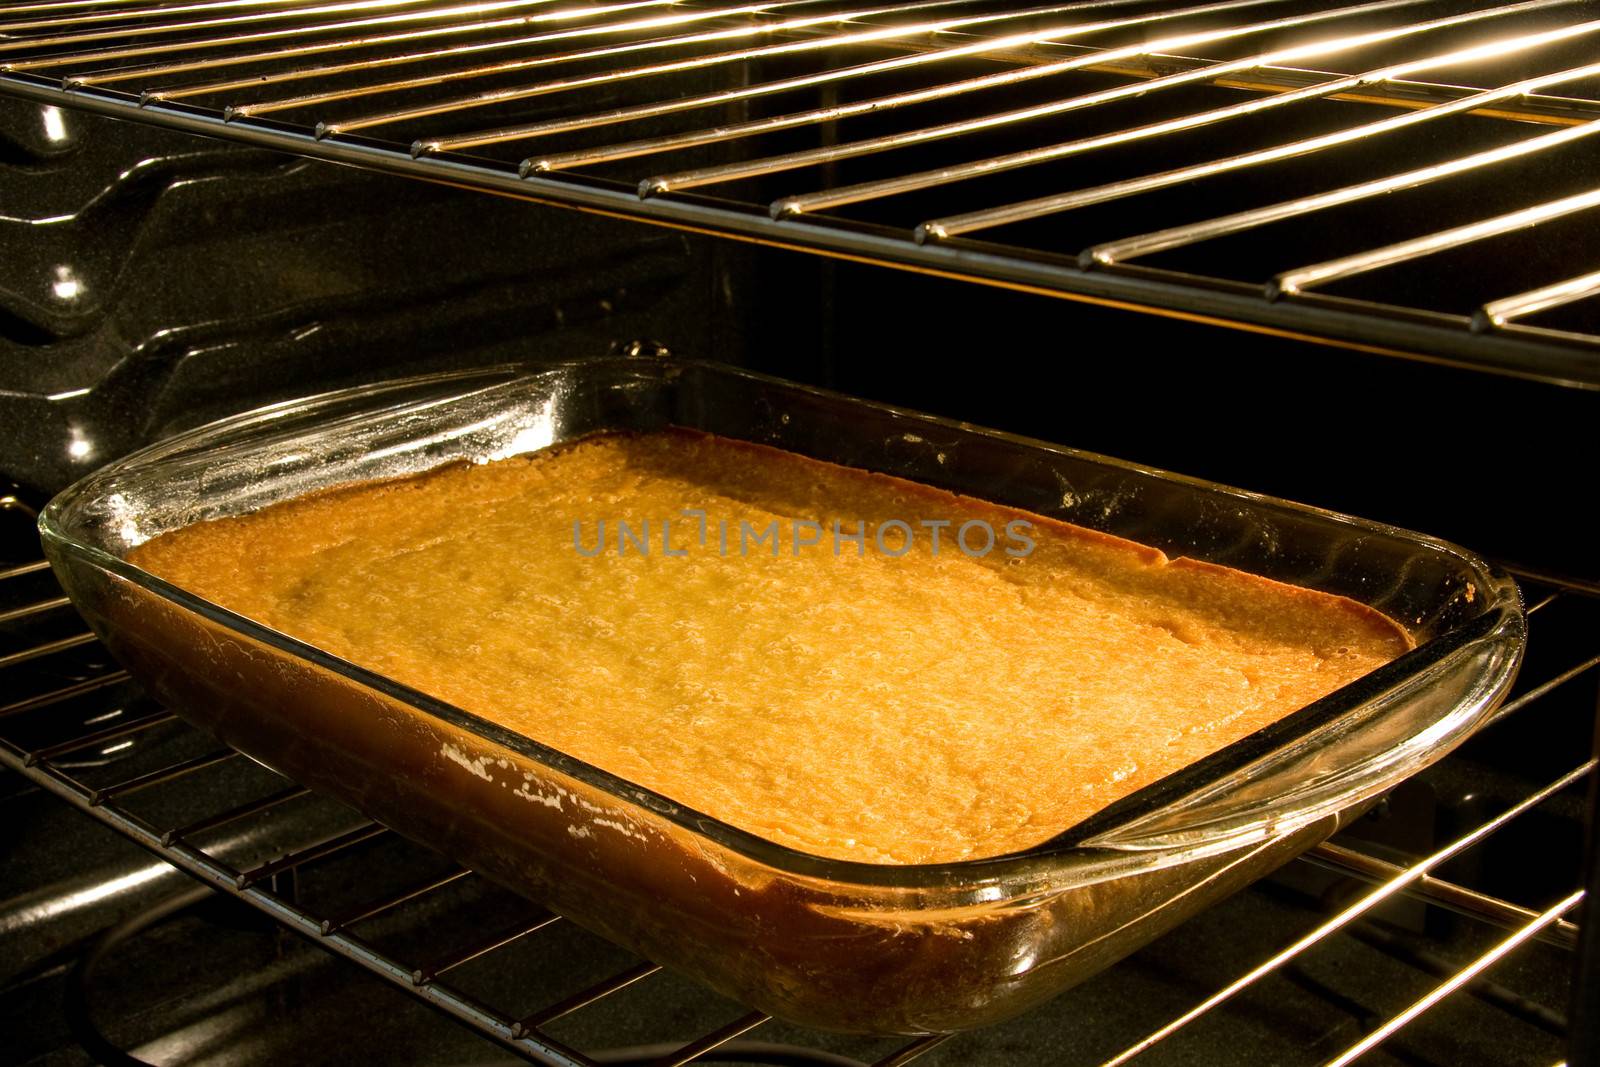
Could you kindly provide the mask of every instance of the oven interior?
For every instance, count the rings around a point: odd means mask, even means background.
[[[1600,614],[1583,500],[1592,496],[1600,359],[1591,213],[1597,80],[1583,4],[1143,4],[824,4],[251,4],[25,4],[0,11],[0,678],[0,834],[0,1018],[9,1062],[495,1062],[1006,1063],[1198,1062],[1524,1064],[1593,1063],[1583,1019],[1600,965],[1572,894],[1584,884]],[[992,1030],[909,1042],[803,1032],[697,989],[225,750],[140,696],[86,634],[40,564],[30,513],[79,474],[166,433],[271,400],[428,369],[659,351],[716,360],[1427,531],[1499,559],[1523,580],[1531,631],[1527,664],[1500,720],[1337,838],[1042,1009]],[[1267,298],[1261,287],[1298,271],[1548,204],[1547,216]],[[1119,243],[1276,204],[1294,205],[1282,218],[1122,261]],[[920,227],[1079,189],[1104,200],[941,238]],[[913,189],[771,216],[794,197],[928,175]],[[1306,198],[1431,167],[1443,173],[1312,212]],[[1445,857],[1372,910],[1341,918],[1361,895],[1441,851]],[[1331,144],[1207,176],[1182,170],[1318,138]],[[949,180],[945,170],[1045,149],[1052,158]],[[1426,118],[1342,142],[1337,131],[1407,115]],[[337,127],[406,108],[418,114],[355,129]],[[1134,195],[1129,182],[1170,172],[1170,184]]]

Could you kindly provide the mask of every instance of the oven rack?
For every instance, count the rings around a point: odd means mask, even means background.
[[[0,704],[0,763],[214,889],[250,904],[287,929],[360,967],[528,1061],[564,1067],[595,1067],[596,1061],[545,1033],[543,1028],[653,976],[660,968],[646,960],[540,1008],[493,1007],[450,983],[447,974],[536,935],[561,919],[538,910],[511,928],[418,960],[381,950],[356,929],[476,874],[459,868],[327,915],[309,909],[297,899],[301,874],[393,835],[387,829],[283,779],[249,802],[219,810],[187,810],[180,825],[157,825],[127,808],[126,798],[167,788],[211,766],[244,757],[211,741],[204,753],[104,784],[88,785],[74,769],[73,758],[114,749],[156,729],[194,730],[163,709],[118,708],[120,715],[98,717],[93,728],[43,742],[17,742],[6,725],[128,681],[127,673],[107,666],[77,681]],[[1105,1062],[1108,1067],[1132,1061],[1325,939],[1345,930],[1390,897],[1403,896],[1468,916],[1508,932],[1492,948],[1445,978],[1411,1007],[1377,1026],[1329,1064],[1349,1064],[1442,1000],[1465,987],[1528,939],[1536,939],[1576,953],[1580,931],[1571,918],[1585,894],[1578,888],[1541,912],[1429,874],[1523,814],[1593,775],[1600,761],[1590,758],[1428,855],[1398,863],[1357,849],[1347,840],[1324,843],[1302,859],[1374,887],[1183,1014]],[[348,825],[329,835],[244,866],[235,865],[197,843],[206,833],[304,797],[346,812]],[[71,611],[64,596],[19,599],[6,588],[49,569],[39,560],[0,568],[0,624],[51,617]],[[1595,680],[1599,650],[1512,697],[1497,713],[1496,722],[1528,711],[1560,689]],[[751,1011],[661,1057],[662,1066],[687,1064],[756,1030],[770,1017]],[[0,655],[0,681],[31,662],[98,647],[92,634],[77,629]],[[1545,611],[1560,599],[1595,595],[1584,587],[1552,585],[1540,579],[1529,611],[1535,640]],[[874,1067],[900,1067],[937,1048],[946,1037],[913,1039],[874,1061]],[[16,692],[7,680],[0,692]]]
[[[1600,209],[1592,165],[1600,117],[1593,9],[1581,0],[1313,0],[1054,0],[331,0],[38,0],[0,6],[0,93],[513,197],[1095,303],[1600,389],[1600,320],[1584,313],[1600,296],[1596,243],[1572,235]],[[1337,254],[1265,268],[1258,249],[1235,259],[1205,251],[1265,228],[1282,248],[1315,247],[1330,229],[1361,236]],[[1363,151],[1356,167],[1278,200],[1279,169]],[[1454,303],[1459,254],[1477,255],[1497,287],[1490,298]],[[1395,220],[1381,205],[1404,195],[1431,209],[1466,200],[1449,225]],[[1401,164],[1416,147],[1456,136],[1467,115],[1499,136]],[[1129,228],[1101,233],[1075,224],[1110,205]],[[1144,210],[1175,190],[1193,190],[1175,217]],[[1136,148],[1146,154],[1101,174],[1099,161]],[[1506,203],[1475,207],[1485,175]],[[1590,181],[1560,179],[1587,150]],[[1515,168],[1551,160],[1533,181]],[[1025,186],[991,184],[1011,174],[1033,179]],[[1423,297],[1389,299],[1417,281]],[[1244,126],[1272,131],[1259,146]],[[1133,99],[1150,112],[1117,112]]]

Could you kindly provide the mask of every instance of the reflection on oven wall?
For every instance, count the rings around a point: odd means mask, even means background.
[[[733,268],[739,250],[662,231],[523,205],[67,111],[0,98],[0,425],[5,427],[0,476],[39,498],[155,436],[259,403],[386,376],[520,359],[574,358],[602,353],[619,340],[666,337],[685,351],[732,353],[724,307],[748,272]]]

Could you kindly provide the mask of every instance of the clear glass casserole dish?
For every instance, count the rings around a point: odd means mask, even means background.
[[[782,1019],[839,1030],[911,1034],[967,1029],[1012,1015],[1100,969],[1325,837],[1398,781],[1441,756],[1487,718],[1509,687],[1520,659],[1525,625],[1515,583],[1477,557],[1433,538],[1122,462],[803,387],[716,364],[610,359],[429,376],[274,405],[174,437],[101,469],[52,500],[39,520],[46,551],[67,592],[97,633],[151,693],[236,748],[623,944]],[[747,833],[203,600],[125,562],[127,552],[151,537],[201,520],[244,513],[322,488],[528,452],[598,430],[652,430],[675,424],[891,474],[1119,535],[1153,547],[1355,599],[1402,621],[1418,641],[1414,651],[1267,728],[1137,792],[1038,847],[1000,858],[921,866],[866,865],[805,854]]]

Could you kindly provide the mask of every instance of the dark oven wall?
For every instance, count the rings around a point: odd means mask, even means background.
[[[370,379],[454,366],[599,354],[615,343],[660,337],[695,354],[735,355],[726,307],[749,272],[735,265],[748,254],[736,246],[596,217],[551,210],[68,111],[0,98],[0,476],[36,499],[156,436],[245,407]]]
[[[752,315],[751,358],[779,374],[816,380],[844,391],[1422,530],[1496,557],[1593,581],[1600,577],[1580,509],[1593,460],[1600,394],[1345,350],[1317,344],[861,266],[790,256],[789,272],[751,293],[762,312]],[[829,313],[811,316],[794,292],[817,291]]]

